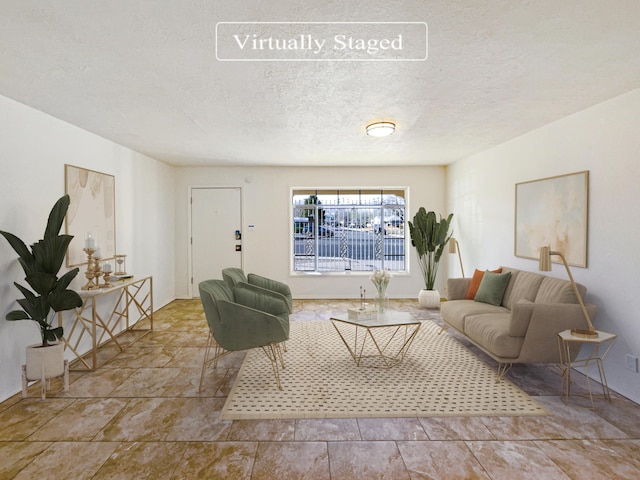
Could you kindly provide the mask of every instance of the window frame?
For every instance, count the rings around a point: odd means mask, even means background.
[[[290,187],[289,196],[289,220],[288,233],[290,246],[289,251],[289,268],[291,276],[344,276],[348,275],[369,276],[373,270],[354,270],[350,269],[340,270],[317,270],[317,249],[314,253],[314,270],[296,270],[295,235],[296,223],[295,210],[301,206],[294,204],[294,195],[316,195],[337,194],[335,195],[363,193],[370,194],[374,192],[380,192],[381,197],[387,194],[396,194],[404,198],[403,241],[403,250],[404,264],[402,269],[390,270],[396,276],[410,275],[410,253],[411,245],[408,227],[408,219],[410,190],[409,186],[394,186],[372,187],[368,186],[352,187],[337,187],[333,186],[325,187],[318,186],[314,187],[304,186],[300,187]],[[383,209],[395,204],[385,204],[382,198],[379,205],[373,205],[360,203],[354,204],[349,203],[332,205],[327,205],[331,208],[339,209],[352,207],[365,209],[376,208]]]

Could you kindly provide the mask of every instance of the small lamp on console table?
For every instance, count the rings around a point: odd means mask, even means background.
[[[449,241],[449,253],[452,254],[458,253],[458,255],[462,276],[462,278],[465,278],[464,270],[461,257],[460,249],[459,245],[457,241],[454,237],[451,237]]]
[[[590,319],[582,298],[579,292],[563,253],[556,251],[551,251],[549,246],[544,246],[540,248],[540,254],[539,271],[551,271],[551,255],[559,256],[562,260],[575,294],[577,298],[589,329],[572,329],[571,334],[578,337],[589,338],[597,338],[598,334]]]

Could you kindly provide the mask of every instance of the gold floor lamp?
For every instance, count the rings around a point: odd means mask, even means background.
[[[539,271],[551,271],[551,255],[559,256],[562,260],[568,275],[570,281],[589,329],[572,329],[571,334],[575,336],[587,338],[597,338],[598,334],[590,319],[581,296],[579,292],[563,253],[556,251],[551,251],[549,246],[544,246],[540,248],[540,254]]]
[[[458,253],[458,256],[461,270],[462,274],[462,277],[465,278],[464,270],[461,257],[459,244],[458,244],[457,240],[453,237],[451,237],[449,241],[449,253],[452,254]]]

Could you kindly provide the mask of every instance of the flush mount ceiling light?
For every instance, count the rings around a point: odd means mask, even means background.
[[[375,137],[382,137],[390,135],[395,132],[395,124],[390,122],[376,122],[367,126],[366,129],[367,135]]]

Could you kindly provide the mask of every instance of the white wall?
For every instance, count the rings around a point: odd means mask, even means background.
[[[154,275],[154,301],[156,309],[174,299],[175,274],[174,215],[175,204],[173,168],[0,95],[0,229],[16,234],[29,244],[42,238],[48,215],[55,201],[65,193],[64,164],[70,164],[114,175],[116,188],[116,239],[118,252],[127,254],[127,266],[131,273],[148,273]],[[15,300],[19,293],[13,285],[14,281],[22,282],[24,277],[15,253],[4,239],[0,238],[0,367],[0,402],[21,389],[21,365],[24,361],[24,346],[40,342],[39,331],[33,322],[8,322],[3,319],[8,312],[16,308]],[[72,285],[78,290],[82,284],[82,270]]]
[[[466,273],[472,274],[474,268],[482,269],[505,265],[532,271],[538,270],[536,261],[514,257],[515,183],[585,170],[590,170],[590,191],[588,249],[588,268],[571,268],[575,279],[588,287],[587,301],[598,306],[595,328],[617,334],[619,338],[604,363],[610,387],[636,402],[640,402],[640,374],[625,369],[625,353],[640,356],[640,316],[636,302],[640,257],[637,253],[640,236],[640,197],[638,193],[640,177],[640,136],[638,132],[638,113],[640,109],[640,89],[628,93],[568,117],[494,148],[458,162],[447,169],[447,207],[454,213],[456,236],[460,243]],[[554,265],[551,275],[566,279],[566,273],[561,265]],[[449,263],[449,275],[459,276],[459,266],[454,262]]]
[[[265,275],[289,283],[295,298],[358,298],[360,285],[370,288],[369,274],[343,273],[328,276],[290,275],[290,188],[295,187],[409,187],[408,218],[412,217],[420,206],[444,214],[444,193],[445,171],[443,167],[351,168],[283,167],[260,168],[182,168],[177,171],[176,191],[177,199],[176,224],[176,296],[189,297],[188,221],[189,211],[187,192],[191,186],[228,186],[241,187],[243,202],[243,266],[246,271]],[[415,257],[415,249],[409,245],[411,274],[407,276],[396,276],[389,285],[388,295],[398,298],[416,298],[420,289],[425,287]],[[220,272],[211,272],[212,278],[221,278]],[[255,224],[255,229],[251,231],[247,229],[247,224]],[[443,275],[439,275],[437,287],[441,285]],[[197,287],[193,291],[197,297]]]

